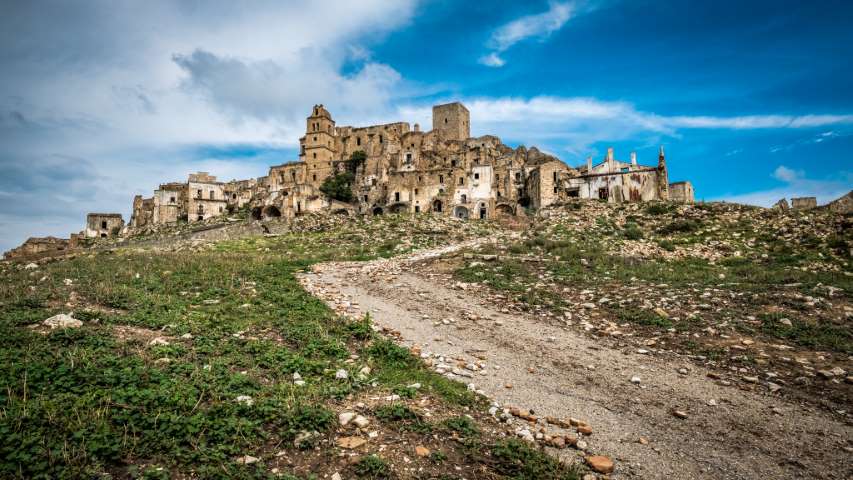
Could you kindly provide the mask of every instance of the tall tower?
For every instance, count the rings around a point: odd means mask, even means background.
[[[455,102],[447,104],[433,106],[432,112],[433,116],[433,130],[440,131],[445,139],[456,140],[467,140],[470,136],[470,114],[467,108],[459,102]]]
[[[669,200],[669,191],[668,174],[665,157],[664,148],[661,144],[659,152],[659,158],[657,171],[658,183],[658,195],[660,200]]]
[[[335,124],[329,112],[320,104],[313,107],[311,115],[306,118],[306,135],[300,139],[300,160],[306,163],[307,182],[319,185],[332,171],[332,163],[336,156],[335,145]]]

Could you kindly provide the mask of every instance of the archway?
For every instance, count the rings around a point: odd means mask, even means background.
[[[263,209],[262,218],[265,219],[281,217],[281,212],[277,207],[273,206],[268,206]]]
[[[457,218],[464,219],[468,219],[469,217],[469,212],[467,208],[462,206],[457,206],[454,210],[454,216]]]
[[[377,207],[373,208],[372,212],[374,216],[378,216],[383,214],[383,209],[380,207]]]
[[[486,219],[488,215],[487,212],[487,208],[486,204],[481,202],[478,206],[479,212],[479,218],[482,219]]]
[[[442,209],[443,205],[441,200],[436,199],[433,203],[432,205],[432,209],[433,211],[438,213],[442,212]]]
[[[251,215],[254,220],[261,220],[262,218],[262,207],[256,207],[251,210]]]
[[[514,215],[513,207],[508,204],[498,204],[495,208],[496,213],[501,216],[510,216]]]

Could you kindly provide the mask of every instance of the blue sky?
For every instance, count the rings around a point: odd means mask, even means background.
[[[82,229],[86,211],[114,211],[129,215],[133,194],[150,195],[158,183],[185,179],[189,171],[207,170],[225,180],[265,175],[268,166],[295,159],[297,142],[312,104],[325,103],[340,124],[360,125],[401,120],[428,125],[431,104],[460,99],[471,109],[473,134],[497,134],[511,145],[537,146],[576,166],[589,155],[599,160],[610,145],[621,160],[636,150],[641,163],[654,163],[658,146],[665,144],[672,180],[691,179],[700,199],[739,201],[767,206],[783,196],[816,195],[823,202],[853,189],[853,3],[840,1],[580,1],[468,2],[447,0],[239,2],[124,2],[90,1],[5,2],[0,20],[0,250],[8,249],[31,235],[65,235]]]

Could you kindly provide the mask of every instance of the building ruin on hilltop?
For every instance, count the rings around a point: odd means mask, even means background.
[[[590,157],[586,167],[571,168],[557,158],[533,148],[505,146],[497,136],[470,137],[470,113],[462,103],[455,102],[432,107],[432,130],[423,132],[418,124],[401,122],[363,127],[337,126],[330,112],[322,105],[315,105],[306,120],[306,132],[300,141],[299,160],[271,167],[267,176],[248,180],[220,182],[205,172],[190,175],[187,183],[162,184],[152,198],[135,197],[130,227],[135,228],[181,221],[195,222],[222,215],[248,205],[255,219],[278,217],[290,218],[304,213],[322,212],[369,215],[428,212],[462,218],[494,218],[501,215],[519,215],[526,208],[536,209],[574,197],[603,199],[609,202],[662,200],[693,201],[693,189],[689,182],[674,183],[672,197],[662,148],[656,166],[639,166],[633,152],[630,163],[616,161],[610,148],[602,163],[593,166]],[[347,174],[353,199],[347,202],[331,199],[320,190],[329,177]]]

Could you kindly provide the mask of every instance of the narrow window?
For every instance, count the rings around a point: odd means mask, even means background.
[[[553,181],[556,182],[557,182],[557,173],[555,170],[553,173]]]
[[[202,198],[203,194],[202,195],[202,190],[200,189],[198,190],[197,191],[197,198]]]
[[[215,197],[215,193],[212,189],[209,193],[209,197],[212,201]]]
[[[419,189],[415,188],[417,189],[414,189],[414,194],[417,195],[419,194]]]
[[[317,142],[315,141],[317,141],[317,136],[313,136],[313,141]]]
[[[464,177],[459,177],[459,181],[458,184],[460,185],[464,185]]]
[[[316,181],[317,179],[317,178],[316,174],[313,174],[313,181]]]
[[[171,198],[170,196],[170,203],[176,203],[176,199],[173,195]]]
[[[399,202],[400,200],[400,194],[399,192],[395,192],[395,202]]]
[[[515,175],[515,179],[516,181],[520,180],[521,176],[520,172],[516,172]]]
[[[364,195],[363,197],[363,201],[366,202],[368,202],[368,195]]]
[[[496,183],[500,181],[500,176],[501,175],[497,174],[495,176],[495,181]]]
[[[420,206],[418,205],[415,206],[415,211],[416,213],[420,212]]]
[[[232,195],[232,199],[236,200],[237,198],[237,194],[235,193],[233,194]]]
[[[448,119],[446,117],[444,120],[445,125],[446,124],[448,123]]]
[[[407,163],[411,163],[412,159],[412,155],[411,153],[407,153],[406,156],[406,161]]]
[[[102,221],[101,224],[101,228],[106,229],[107,227],[107,223],[106,221]]]
[[[443,175],[440,175],[439,178],[439,183],[442,184],[444,183],[444,179]]]
[[[356,141],[357,146],[360,146],[361,144],[361,139],[362,138],[358,137],[357,136]]]
[[[383,143],[383,136],[381,135],[379,135],[379,143]]]
[[[479,173],[475,173],[474,176],[475,179],[479,179],[480,177]]]
[[[313,153],[313,158],[315,159],[317,158],[317,154],[315,153]]]

